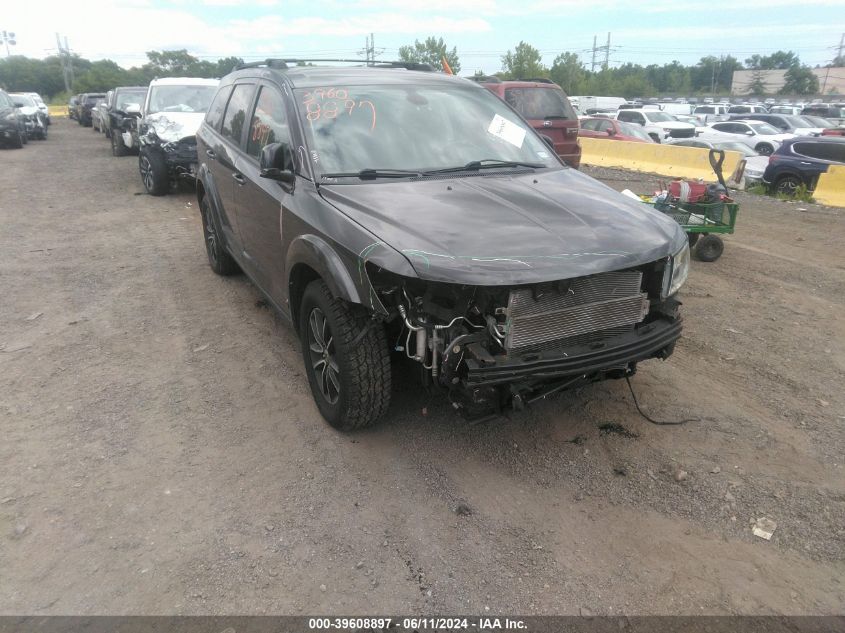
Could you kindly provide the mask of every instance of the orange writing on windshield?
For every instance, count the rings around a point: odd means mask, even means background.
[[[317,88],[309,92],[305,92],[302,102],[306,110],[306,118],[310,123],[323,119],[335,119],[339,116],[344,115],[352,117],[355,113],[362,112],[370,114],[370,131],[374,130],[377,119],[375,106],[369,99],[357,99],[349,94],[348,90],[343,88]]]

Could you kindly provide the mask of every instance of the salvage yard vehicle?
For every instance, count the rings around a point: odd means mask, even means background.
[[[77,108],[79,99],[79,95],[76,95],[69,98],[67,106],[69,120],[77,119],[77,115],[78,111]]]
[[[197,136],[199,167],[197,194],[209,264],[215,274],[230,275],[243,270],[299,335],[307,377],[319,412],[334,427],[348,431],[373,424],[387,412],[391,394],[391,349],[418,366],[422,383],[445,392],[454,408],[469,418],[485,417],[509,408],[519,409],[559,391],[599,380],[631,376],[641,360],[670,357],[682,328],[677,295],[689,271],[689,240],[675,221],[565,165],[532,127],[504,102],[473,81],[395,62],[353,67],[293,66],[310,60],[271,60],[243,65],[224,78]]]
[[[78,123],[82,126],[88,127],[92,126],[92,110],[101,100],[105,99],[105,93],[83,93],[79,99],[77,110]]]
[[[113,91],[107,91],[104,99],[96,101],[97,102],[91,111],[92,117],[92,127],[95,132],[103,132],[104,125],[103,122],[106,117],[106,113],[108,108],[108,104],[113,95]]]
[[[634,142],[646,142],[650,143],[654,142],[641,126],[625,123],[614,119],[600,118],[582,118],[580,122],[579,136],[587,138],[596,138],[627,141]]]
[[[103,123],[105,130],[106,137],[110,139],[113,155],[118,157],[128,155],[133,148],[137,148],[137,122],[141,112],[141,107],[146,98],[147,87],[116,87],[106,109],[106,117]],[[128,144],[121,135],[127,134]]]
[[[158,196],[166,194],[169,188],[180,180],[195,181],[198,163],[197,158],[196,133],[204,118],[218,85],[218,80],[193,78],[165,78],[151,81],[137,126],[137,143],[139,154],[139,170],[143,184],[148,194]],[[122,136],[126,142],[126,132]]]
[[[522,116],[536,131],[551,138],[555,150],[560,158],[571,167],[579,168],[581,157],[581,149],[577,141],[579,124],[578,117],[562,89],[548,79],[537,79],[514,81],[503,81],[495,77],[486,77],[478,80],[484,87],[504,100]]]
[[[27,142],[27,136],[25,122],[22,115],[18,110],[10,96],[0,88],[0,143],[8,147],[19,149]]]
[[[51,119],[49,111],[49,108],[38,93],[34,92],[29,92],[25,94],[31,97],[41,112],[48,126],[51,125]]]
[[[823,128],[810,125],[809,121],[800,116],[793,116],[778,114],[772,114],[766,113],[760,114],[739,115],[731,116],[730,120],[748,120],[761,121],[768,124],[783,133],[793,134],[797,136],[808,135],[813,135],[817,136],[821,134]]]
[[[683,139],[675,141],[671,144],[681,146],[739,152],[743,157],[736,178],[728,178],[742,186],[739,188],[746,188],[762,182],[764,172],[768,164],[768,158],[760,154],[744,144],[736,141],[728,141],[712,139],[708,140],[700,137],[693,139]]]
[[[25,126],[27,139],[33,139],[46,140],[47,136],[47,126],[46,119],[34,101],[28,94],[20,93],[10,93],[9,95],[18,111],[23,118]]]
[[[615,116],[617,120],[636,125],[640,125],[653,140],[658,143],[673,138],[689,138],[695,136],[695,128],[693,124],[681,122],[671,115],[656,110],[619,110]]]
[[[786,195],[793,195],[803,186],[809,191],[815,189],[819,176],[827,171],[830,165],[845,165],[845,137],[821,136],[819,137],[798,137],[784,142],[777,151],[770,156],[769,164],[764,173],[763,180],[772,191]]]
[[[767,123],[753,120],[737,120],[733,121],[715,123],[707,127],[698,129],[698,137],[708,140],[730,140],[743,143],[758,153],[765,156],[771,155],[784,141],[793,138],[793,134],[781,132]]]

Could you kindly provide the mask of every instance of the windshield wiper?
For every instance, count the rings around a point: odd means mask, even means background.
[[[477,171],[482,169],[504,167],[514,167],[543,168],[548,166],[544,163],[518,161],[513,161],[494,159],[483,159],[476,161],[472,161],[462,166],[449,167],[425,172],[425,175],[449,173],[468,171]]]
[[[424,174],[418,170],[390,169],[370,168],[366,168],[356,172],[325,173],[321,175],[321,179],[334,178],[358,178],[362,180],[374,180],[378,178],[395,178],[418,177]]]

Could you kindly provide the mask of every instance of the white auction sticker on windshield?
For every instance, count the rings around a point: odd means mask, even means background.
[[[499,115],[496,114],[488,127],[488,133],[498,137],[517,147],[522,147],[526,133],[524,129]]]

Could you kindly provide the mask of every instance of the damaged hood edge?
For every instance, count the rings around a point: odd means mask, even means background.
[[[187,137],[195,136],[205,117],[205,113],[199,112],[159,112],[145,116],[145,121],[161,140],[167,142],[175,142]]]

